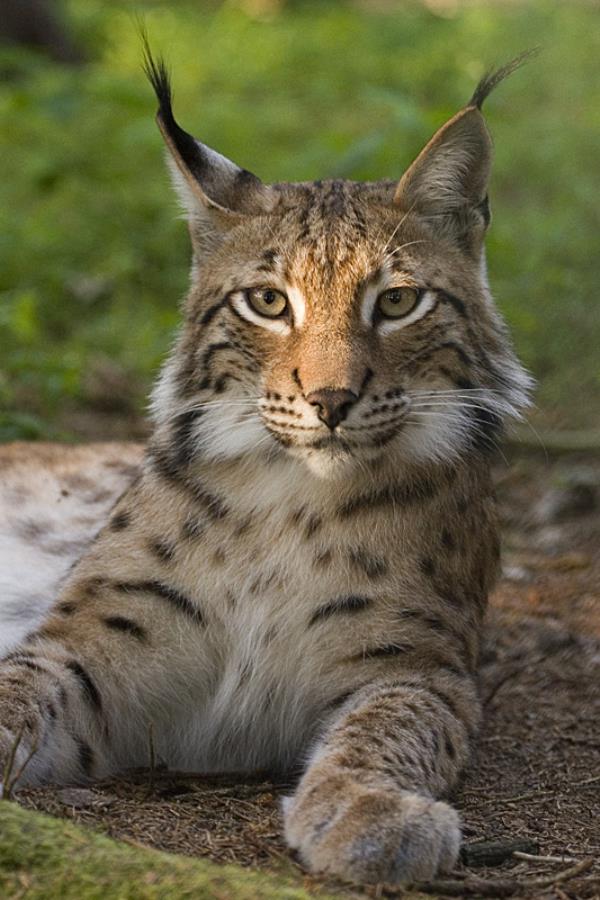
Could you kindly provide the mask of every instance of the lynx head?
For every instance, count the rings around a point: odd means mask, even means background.
[[[249,454],[274,455],[291,454],[325,475],[386,458],[394,463],[447,461],[492,446],[506,416],[515,416],[526,402],[530,382],[517,360],[487,289],[483,244],[489,217],[487,189],[491,160],[491,140],[481,112],[482,102],[497,82],[519,65],[520,58],[482,81],[468,105],[442,126],[398,182],[359,183],[337,180],[268,185],[191,137],[174,121],[167,70],[147,55],[147,71],[159,101],[158,123],[166,143],[174,182],[187,214],[193,250],[192,283],[180,336],[154,393],[154,416],[161,429],[169,429],[172,451],[182,466],[196,458],[227,459]]]

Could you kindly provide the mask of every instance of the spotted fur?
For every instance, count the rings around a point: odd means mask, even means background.
[[[479,106],[497,80],[490,76],[475,93],[473,101],[439,131],[399,182],[360,184],[339,180],[269,186],[199,143],[176,125],[165,68],[148,57],[148,71],[160,101],[159,124],[167,142],[174,178],[187,212],[195,256],[181,331],[152,396],[154,429],[141,466],[137,448],[5,448],[0,454],[3,469],[2,664],[0,671],[0,758],[21,734],[17,765],[34,749],[21,783],[84,781],[148,762],[150,728],[158,758],[173,768],[203,771],[274,769],[304,772],[284,805],[285,835],[308,867],[367,882],[395,882],[428,877],[455,864],[460,838],[458,816],[442,798],[455,785],[480,721],[476,676],[482,617],[498,563],[498,539],[488,461],[505,421],[526,403],[530,382],[516,359],[487,287],[483,254],[491,148]],[[402,288],[408,298],[406,313],[393,319],[383,312],[382,294]],[[256,292],[282,306],[282,315],[266,316],[250,301]]]

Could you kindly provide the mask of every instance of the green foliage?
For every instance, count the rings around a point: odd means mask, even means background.
[[[26,897],[30,900],[155,900],[265,900],[308,900],[309,894],[288,878],[253,872],[234,866],[219,866],[208,861],[185,858],[119,843],[89,829],[84,830],[69,822],[26,811],[15,804],[0,801],[0,895],[7,900]],[[328,900],[328,896],[322,893],[322,900]]]
[[[253,2],[153,2],[134,6],[143,13],[153,46],[171,60],[178,117],[187,129],[268,181],[340,176],[362,179],[399,176],[437,127],[465,102],[483,71],[531,45],[543,45],[542,56],[503,85],[485,107],[498,149],[492,187],[494,223],[489,240],[489,267],[494,292],[513,329],[519,351],[542,383],[538,397],[545,422],[583,428],[600,409],[600,317],[596,305],[598,206],[594,194],[600,112],[600,31],[594,5],[571,3],[469,4],[443,16],[416,2],[378,4],[330,2],[263,4],[270,14],[251,13],[261,5]],[[185,291],[188,263],[187,235],[168,186],[154,114],[154,99],[140,69],[140,49],[134,16],[120,2],[69,0],[66,7],[73,29],[91,57],[86,67],[65,68],[27,52],[3,49],[0,64],[5,76],[0,92],[0,148],[3,164],[0,204],[0,368],[0,437],[48,435],[69,427],[69,411],[96,405],[136,414],[177,321],[177,302]],[[97,371],[105,372],[108,360],[114,371],[110,390],[99,389]]]

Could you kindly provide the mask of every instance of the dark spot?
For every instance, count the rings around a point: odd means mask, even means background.
[[[96,576],[85,579],[80,585],[83,594],[88,597],[92,598],[97,596],[101,588],[106,585],[106,579],[101,576]]]
[[[50,523],[45,524],[31,520],[19,523],[17,530],[20,537],[27,541],[37,542],[39,538],[46,535],[51,527]]]
[[[69,660],[65,665],[75,676],[78,680],[89,703],[99,713],[102,709],[102,701],[98,690],[93,680],[89,674],[79,662],[75,660]]]
[[[322,526],[322,520],[320,516],[316,515],[310,515],[306,523],[305,530],[304,534],[306,539],[310,539]]]
[[[121,510],[112,517],[109,524],[109,528],[114,531],[120,531],[125,529],[131,524],[131,516],[129,512],[125,510]]]
[[[423,557],[420,561],[420,567],[422,572],[428,577],[433,577],[436,571],[434,561],[429,557]]]
[[[65,601],[58,604],[56,608],[57,611],[67,616],[72,615],[76,610],[76,606],[73,602]]]
[[[299,526],[303,519],[307,511],[303,508],[299,508],[293,512],[290,516],[290,524],[294,527]]]
[[[131,620],[122,616],[108,616],[103,619],[104,624],[110,629],[129,634],[141,641],[147,640],[147,634],[144,628]]]
[[[148,549],[161,563],[168,563],[172,562],[175,556],[175,546],[172,542],[161,539],[155,539],[148,542]]]
[[[386,560],[380,557],[372,556],[363,548],[350,550],[349,557],[352,563],[365,574],[369,579],[376,579],[385,575],[389,569]]]
[[[181,534],[184,539],[196,539],[201,537],[206,530],[207,526],[206,522],[196,516],[189,516],[183,524]]]
[[[353,614],[363,611],[369,607],[373,602],[371,598],[351,595],[346,597],[339,598],[329,602],[320,607],[314,612],[309,621],[310,626],[338,614]]]
[[[247,533],[250,528],[252,524],[252,516],[249,515],[238,524],[235,529],[233,533],[234,537],[238,538],[242,536]]]
[[[315,565],[319,567],[324,567],[330,564],[332,558],[332,554],[329,549],[325,549],[316,555],[314,561]]]
[[[449,551],[453,551],[456,547],[456,542],[454,537],[448,529],[444,528],[441,535],[441,542],[444,548]]]
[[[192,487],[192,491],[195,499],[205,507],[210,518],[217,520],[226,517],[229,511],[228,507],[221,498],[207,490],[204,486],[199,483],[195,483]]]
[[[85,498],[85,502],[89,504],[94,504],[103,503],[114,498],[114,492],[106,489],[102,489],[97,491],[90,496]]]

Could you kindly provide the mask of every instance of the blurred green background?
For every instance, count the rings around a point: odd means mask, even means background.
[[[487,115],[497,146],[491,195],[494,219],[487,246],[493,291],[512,328],[520,354],[539,381],[534,425],[543,429],[590,430],[600,425],[599,203],[597,193],[600,108],[600,7],[597,2],[427,2],[259,0],[139,2],[134,5],[106,0],[68,0],[55,6],[65,45],[53,54],[5,40],[0,46],[0,136],[2,157],[0,200],[0,439],[49,437],[62,439],[141,435],[146,392],[171,340],[190,264],[187,235],[167,180],[152,93],[141,71],[136,16],[144,16],[153,47],[167,56],[173,72],[178,118],[190,132],[267,180],[302,180],[336,175],[359,179],[399,176],[437,127],[464,103],[484,70],[535,44],[543,47],[540,57],[504,84],[487,103]]]

